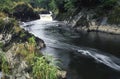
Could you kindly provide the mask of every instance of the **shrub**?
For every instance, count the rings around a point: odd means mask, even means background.
[[[6,17],[6,14],[2,12],[0,12],[0,19],[2,19]]]
[[[21,29],[19,26],[17,21],[13,18],[3,18],[5,19],[0,19],[0,32],[9,33],[9,34],[12,33],[18,33]]]
[[[31,71],[30,72],[32,77],[33,75],[33,79],[58,79],[58,74],[57,76],[58,72],[57,74],[59,68],[58,67],[54,65],[49,62],[49,59],[45,58],[46,57],[41,55],[41,54],[35,52],[37,52],[35,47],[34,43],[30,43],[26,42],[26,44],[17,44],[16,47],[17,47],[14,51],[14,52],[17,56],[18,54],[21,59],[26,61],[29,66]],[[34,38],[29,38],[32,39]],[[51,58],[50,61],[52,60]]]
[[[33,35],[32,37],[31,37],[28,39],[29,43],[34,43],[35,44],[36,43],[35,38]]]
[[[3,52],[2,53],[0,49],[0,63],[1,61],[0,66],[1,68],[3,73],[9,74],[9,67],[5,54]]]
[[[32,7],[29,3],[21,2],[17,2],[19,3],[16,3],[13,9],[14,11],[13,12],[13,16],[17,19],[21,20],[22,21],[32,20],[39,19],[39,15],[36,13],[34,11]]]
[[[37,57],[34,57],[35,62],[34,60],[33,64],[32,68],[33,66],[33,73],[32,71],[34,79],[58,79],[58,73],[57,75],[58,69],[58,67],[49,63],[45,58],[44,56],[40,57],[36,56]]]
[[[110,14],[109,13],[108,22],[111,24],[120,24],[120,6],[118,6],[113,9],[115,10],[112,10]]]

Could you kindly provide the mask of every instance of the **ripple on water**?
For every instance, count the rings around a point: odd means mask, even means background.
[[[107,66],[118,71],[120,71],[120,61],[119,63],[120,59],[116,57],[109,54],[101,54],[95,51],[85,50],[79,50],[77,51],[86,56],[93,57],[91,58],[96,59],[94,60],[100,63],[102,63]]]

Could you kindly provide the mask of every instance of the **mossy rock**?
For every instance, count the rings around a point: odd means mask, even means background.
[[[14,12],[13,10],[13,16],[22,21],[28,21],[37,19],[41,18],[38,16],[40,15],[35,12],[34,11],[31,5],[27,3],[22,2],[18,2],[20,3],[17,3],[15,7],[13,8]]]
[[[18,22],[13,18],[8,18],[8,17],[1,19],[0,17],[0,33],[13,34],[19,32],[21,29],[19,26]]]

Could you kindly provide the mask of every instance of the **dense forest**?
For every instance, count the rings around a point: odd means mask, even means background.
[[[119,16],[120,10],[120,5],[119,0],[60,0],[62,1],[56,0],[25,0],[27,1],[21,0],[10,0],[4,1],[6,0],[1,0],[0,3],[0,7],[1,5],[0,9],[1,11],[6,13],[8,14],[12,14],[13,10],[14,12],[13,8],[16,4],[14,3],[21,2],[19,1],[24,2],[30,4],[32,7],[38,9],[36,8],[41,8],[51,11],[60,18],[61,16],[66,14],[68,17],[66,17],[66,18],[70,17],[70,16],[74,16],[78,14],[78,13],[84,9],[85,10],[90,13],[91,11],[91,14],[94,13],[92,19],[95,18],[97,18],[102,16],[106,16],[110,19],[107,20],[111,23],[114,23],[119,24],[120,22]],[[87,16],[87,13],[86,14]]]

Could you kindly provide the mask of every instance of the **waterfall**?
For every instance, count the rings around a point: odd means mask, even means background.
[[[52,14],[39,14],[41,22],[42,21],[53,21]]]

